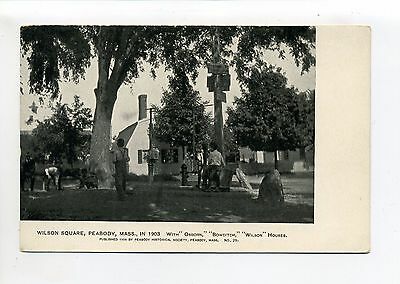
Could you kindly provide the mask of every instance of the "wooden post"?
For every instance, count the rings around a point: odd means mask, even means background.
[[[225,158],[224,144],[223,127],[222,101],[219,98],[222,91],[220,87],[220,75],[216,75],[214,90],[214,125],[216,142],[222,155]],[[215,27],[215,30],[213,38],[213,63],[221,63],[220,46],[219,34],[218,27]]]

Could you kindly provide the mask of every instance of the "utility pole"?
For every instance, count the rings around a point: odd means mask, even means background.
[[[153,150],[153,114],[154,108],[149,108],[150,113],[149,132],[149,143],[148,162],[148,166],[149,182],[150,186],[153,182],[154,180],[154,161],[152,156]]]
[[[211,64],[208,64],[208,72],[212,75],[207,77],[207,85],[210,92],[214,92],[214,125],[216,142],[224,158],[225,156],[224,145],[223,122],[222,106],[222,102],[226,102],[226,93],[223,91],[229,91],[230,84],[230,80],[229,69],[227,65],[222,63],[221,56],[220,44],[219,31],[218,27],[215,27],[214,33],[212,36],[213,45],[212,43],[212,51],[213,59]]]
[[[222,100],[220,100],[218,96],[222,90],[220,90],[220,79],[218,74],[215,81],[214,98],[214,125],[217,145],[218,145],[223,157],[225,156],[223,141],[224,141],[223,132],[223,123],[222,104]],[[221,58],[220,57],[220,44],[218,27],[216,27],[215,30],[213,45],[214,50],[213,53],[213,60],[216,64],[220,63]]]

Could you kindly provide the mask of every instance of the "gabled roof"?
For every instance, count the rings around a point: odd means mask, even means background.
[[[135,130],[138,124],[138,122],[135,122],[121,131],[119,133],[117,139],[121,139],[120,138],[124,139],[125,144],[124,146],[125,148],[127,144],[131,138],[131,137]]]

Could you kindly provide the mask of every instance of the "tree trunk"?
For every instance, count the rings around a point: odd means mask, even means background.
[[[94,122],[91,141],[90,154],[90,170],[96,173],[99,181],[99,188],[111,188],[113,184],[112,172],[113,172],[111,160],[111,154],[110,150],[111,144],[111,121],[113,109],[116,98],[116,90],[111,90],[108,88],[98,88],[95,90],[96,98],[96,106],[94,118]]]
[[[111,58],[111,51],[107,49],[105,38],[107,36],[107,32],[100,28],[98,52],[98,76],[97,88],[94,90],[96,99],[96,107],[94,117],[94,121],[90,149],[90,157],[89,166],[90,170],[96,173],[99,183],[99,188],[111,188],[113,185],[113,179],[112,175],[113,171],[113,166],[110,159],[111,155],[110,149],[111,143],[111,121],[114,105],[117,98],[117,92],[120,85],[117,81],[121,74],[117,70],[121,63],[116,61],[111,75],[109,75]]]
[[[111,121],[114,105],[117,98],[117,91],[125,79],[132,62],[129,59],[132,48],[132,42],[128,47],[129,40],[130,28],[123,28],[117,45],[119,49],[115,50],[115,45],[110,43],[110,39],[115,36],[114,31],[104,26],[99,29],[99,37],[97,46],[98,56],[98,76],[97,88],[95,89],[96,101],[96,107],[91,141],[90,154],[90,169],[95,172],[99,180],[99,188],[111,188],[113,184],[112,174],[114,165],[113,166],[110,159],[111,155],[110,149],[111,143]],[[112,72],[110,69],[112,59],[114,59],[112,66]]]
[[[276,149],[274,152],[274,168],[278,170],[278,152]]]

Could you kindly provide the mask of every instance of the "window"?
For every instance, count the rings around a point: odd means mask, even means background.
[[[142,164],[143,162],[143,151],[142,150],[138,150],[138,164]]]
[[[284,160],[289,160],[289,152],[290,151],[286,150],[284,152]]]
[[[148,150],[138,150],[138,164],[142,164],[147,162],[147,160]]]
[[[174,148],[176,149],[161,149],[160,153],[161,155],[161,163],[165,164],[170,163],[168,164],[174,163],[178,163],[179,159],[178,158],[178,149]]]
[[[277,151],[278,160],[280,161],[285,160],[289,160],[289,151],[287,150],[283,151]]]

